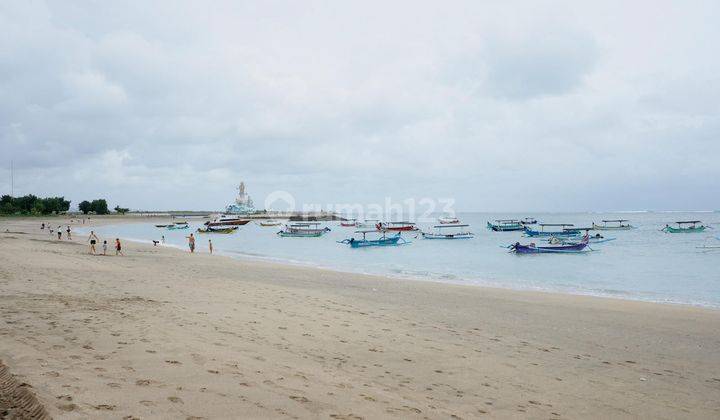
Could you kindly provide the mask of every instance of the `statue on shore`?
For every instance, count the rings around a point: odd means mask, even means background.
[[[253,202],[252,198],[245,192],[245,186],[244,182],[241,182],[237,189],[238,190],[238,194],[235,200],[235,203],[229,205],[226,209],[226,213],[233,214],[243,214],[252,213],[256,211]]]

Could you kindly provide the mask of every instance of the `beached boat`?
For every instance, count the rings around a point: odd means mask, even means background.
[[[349,238],[342,241],[338,241],[338,243],[347,244],[352,248],[372,247],[383,246],[395,246],[411,243],[402,238],[400,231],[392,236],[387,236],[387,231],[369,230],[359,230],[354,233],[362,234],[362,239],[355,239],[355,237]],[[367,239],[367,234],[372,234],[376,235],[380,233],[380,237],[373,239]]]
[[[378,219],[365,219],[364,221],[360,221],[356,222],[356,227],[363,229],[368,229],[375,228],[379,221]]]
[[[474,234],[466,229],[470,226],[466,224],[446,224],[442,225],[438,225],[434,226],[435,232],[422,232],[423,239],[469,239],[474,237]]]
[[[276,234],[282,237],[320,237],[331,230],[327,227],[319,228],[320,223],[314,222],[308,222],[306,223],[298,223],[287,225]]]
[[[279,226],[283,223],[277,220],[270,219],[268,220],[264,220],[259,223],[261,226],[266,227]]]
[[[593,222],[592,227],[595,230],[629,230],[635,228],[629,224],[623,222],[627,222],[630,220],[622,219],[617,219],[615,220],[602,220],[602,225],[598,225]]]
[[[208,233],[229,234],[235,232],[240,227],[234,226],[233,227],[219,228],[214,228],[210,227],[200,228],[197,229],[197,233]]]
[[[553,245],[554,244],[539,246],[534,243],[526,244],[521,244],[518,242],[509,246],[510,252],[518,254],[556,253],[580,253],[590,251],[592,250],[588,248],[588,241],[584,239],[582,241],[573,243],[568,243]]]
[[[524,226],[525,235],[530,237],[549,236],[563,237],[572,236],[578,236],[581,232],[581,230],[573,227],[573,224],[539,224],[540,230],[534,230],[526,226]],[[563,229],[559,231],[548,231],[544,229],[547,227],[559,227]]]
[[[378,230],[382,230],[398,232],[413,231],[417,231],[419,230],[415,224],[411,222],[383,222],[375,224],[375,228]]]
[[[453,216],[443,216],[438,218],[438,222],[441,224],[459,224],[460,220],[457,218]]]
[[[495,221],[495,223],[487,222],[487,229],[498,232],[515,231],[520,231],[526,229],[523,225],[519,220],[513,219],[500,219]]]
[[[667,225],[661,230],[667,233],[692,233],[703,232],[707,227],[703,225],[701,221],[679,221],[674,223],[678,225],[678,227],[672,227]]]
[[[238,216],[232,215],[221,215],[210,221],[205,222],[205,225],[211,227],[243,226],[251,221],[247,219],[243,219]]]
[[[355,227],[357,226],[357,222],[356,219],[348,219],[350,220],[345,220],[340,222],[340,226],[345,227]]]
[[[538,223],[536,219],[534,218],[526,217],[519,222],[524,225],[529,225],[536,224]]]

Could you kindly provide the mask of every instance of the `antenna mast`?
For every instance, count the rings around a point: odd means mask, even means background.
[[[12,159],[11,162],[11,197],[14,197],[14,163]]]

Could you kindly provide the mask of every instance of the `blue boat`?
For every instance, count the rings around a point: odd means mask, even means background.
[[[539,224],[540,230],[534,230],[526,226],[523,227],[526,236],[531,237],[550,237],[548,236],[562,237],[577,236],[581,234],[581,230],[573,227],[573,224]],[[561,227],[563,230],[547,231],[545,230],[545,227]]]
[[[362,239],[355,239],[354,237],[340,241],[337,243],[348,244],[352,248],[372,247],[379,246],[396,246],[410,243],[403,238],[399,232],[397,234],[388,237],[385,230],[379,231],[375,230],[361,230],[354,232],[357,233],[362,234]],[[377,239],[367,239],[366,236],[368,233],[377,234],[380,232],[381,236]]]
[[[592,250],[588,248],[588,241],[585,239],[580,242],[554,245],[539,246],[533,243],[527,244],[521,244],[518,242],[508,247],[512,253],[519,254],[557,253],[584,253]]]
[[[519,231],[524,230],[524,226],[519,220],[511,219],[502,219],[494,221],[496,222],[494,223],[487,222],[487,229],[498,232],[513,231]]]

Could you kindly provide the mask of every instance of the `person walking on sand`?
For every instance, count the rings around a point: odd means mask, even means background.
[[[95,235],[94,231],[91,231],[91,232],[88,239],[90,244],[89,248],[90,254],[94,255],[96,254],[96,250],[95,246],[98,240],[99,240],[97,236]]]
[[[45,228],[45,223],[42,223],[41,226],[41,230],[44,230]]]
[[[61,226],[58,226],[57,232],[58,240],[62,240],[62,230]]]
[[[121,242],[120,242],[119,238],[116,238],[115,242],[116,256],[119,255],[124,256],[124,254],[122,252]]]
[[[108,255],[106,254],[107,250],[107,240],[104,240],[102,246],[102,255]]]
[[[209,246],[209,253],[212,254],[213,254],[213,245],[211,240],[210,239],[208,240]]]
[[[195,245],[195,238],[193,234],[192,233],[187,237],[189,248],[191,253],[194,253]]]
[[[163,234],[161,237],[161,243],[164,244],[165,242],[165,238]]]
[[[69,225],[68,225],[66,230],[67,234],[67,240],[71,240],[71,229]]]

